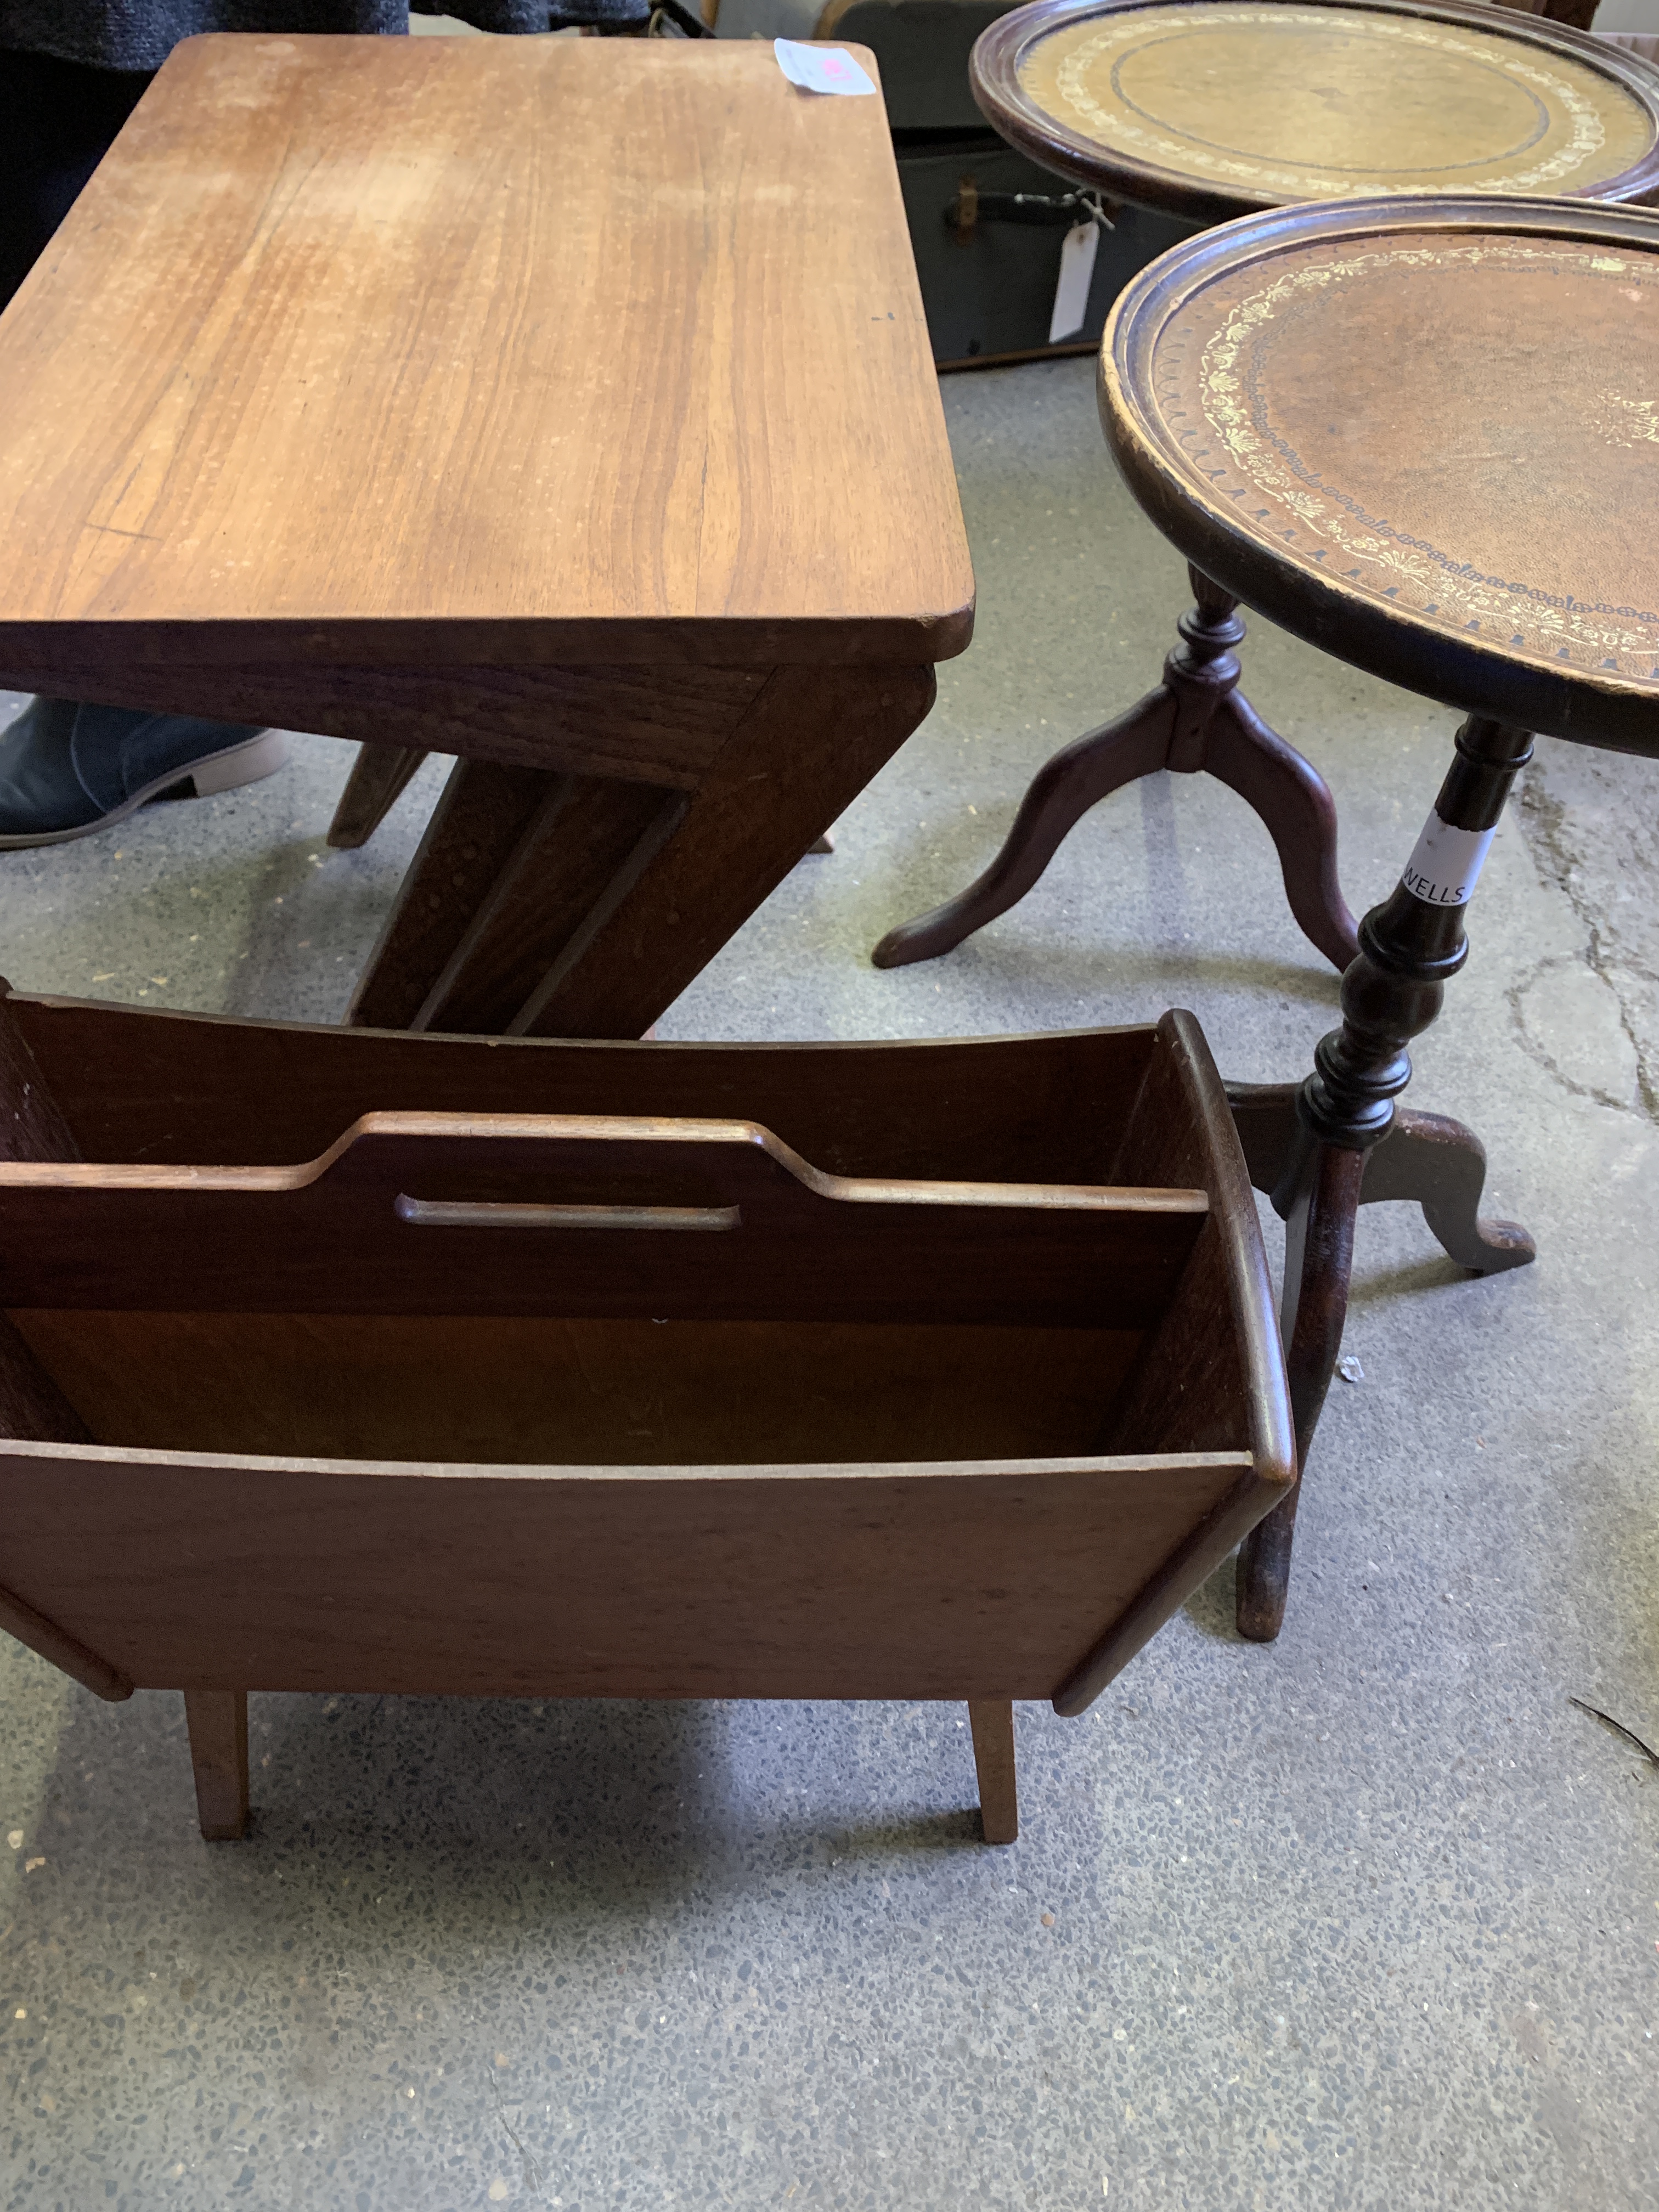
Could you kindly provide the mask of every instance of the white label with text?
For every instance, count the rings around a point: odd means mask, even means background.
[[[1054,344],[1075,336],[1084,325],[1100,235],[1099,227],[1092,219],[1072,227],[1063,240],[1056,288],[1052,308],[1048,343]]]
[[[1431,814],[1401,879],[1406,890],[1425,903],[1439,906],[1462,905],[1469,901],[1497,830],[1495,826],[1483,830],[1467,830],[1447,824],[1436,812]]]
[[[876,88],[869,76],[846,50],[808,45],[780,38],[774,40],[775,53],[782,73],[791,82],[805,90],[818,94],[849,95],[873,94]]]

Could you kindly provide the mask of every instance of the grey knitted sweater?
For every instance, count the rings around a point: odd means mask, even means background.
[[[0,47],[43,53],[116,71],[144,71],[158,68],[178,41],[198,33],[215,31],[305,33],[400,33],[407,31],[410,0],[0,0]],[[452,15],[490,33],[541,33],[571,23],[619,23],[630,21],[641,11],[642,0],[431,0],[425,7],[415,0],[416,12]]]

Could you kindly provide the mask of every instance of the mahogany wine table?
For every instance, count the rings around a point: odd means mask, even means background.
[[[370,741],[351,799],[359,840],[424,749],[460,757],[353,1006],[359,1024],[569,1036],[639,1036],[664,1010],[918,724],[933,696],[933,663],[963,650],[972,629],[972,575],[883,103],[810,95],[787,82],[768,45],[211,35],[177,48],[0,325],[0,684],[90,701],[172,708]]]
[[[1210,224],[1275,206],[1382,192],[1573,196],[1607,202],[1635,201],[1659,188],[1659,71],[1640,58],[1544,19],[1497,10],[1481,0],[1036,0],[993,24],[974,49],[975,96],[999,132],[1038,162],[1100,191]],[[1083,813],[1114,790],[1158,769],[1216,775],[1260,814],[1276,842],[1291,908],[1306,936],[1340,969],[1354,957],[1355,925],[1338,884],[1336,813],[1324,781],[1239,695],[1235,647],[1244,634],[1231,592],[1195,568],[1196,608],[1178,624],[1183,644],[1168,657],[1161,684],[1126,714],[1079,739],[1049,760],[1031,785],[1000,853],[977,881],[939,908],[891,930],[875,950],[876,964],[892,967],[943,954],[1024,896]]]
[[[1226,683],[1233,594],[1343,659],[1466,712],[1452,765],[1396,890],[1363,919],[1342,986],[1342,1024],[1318,1047],[1316,1071],[1302,1086],[1233,1094],[1252,1174],[1290,1225],[1283,1322],[1302,1469],[1340,1343],[1357,1206],[1366,1198],[1400,1192],[1395,1101],[1410,1079],[1409,1042],[1431,1023],[1468,951],[1463,915],[1504,803],[1536,731],[1618,750],[1659,756],[1659,224],[1648,216],[1566,200],[1432,197],[1329,204],[1242,221],[1179,246],[1139,276],[1115,307],[1102,349],[1101,415],[1115,458],[1149,517],[1223,595],[1189,625],[1190,681]],[[1282,1620],[1295,1511],[1293,1494],[1246,1543],[1238,1607],[1245,1633],[1270,1638]],[[1501,1224],[1484,1231],[1498,1267],[1532,1256],[1525,1233]],[[1454,1123],[1436,1123],[1443,1158],[1463,1159],[1478,1182],[1479,1146]]]

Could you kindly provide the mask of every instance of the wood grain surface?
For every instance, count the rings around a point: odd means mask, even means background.
[[[48,1444],[0,1443],[0,1498],[9,1574],[18,1594],[139,1686],[562,1695],[941,1698],[1048,1697],[1189,1531],[1252,1474],[1248,1454],[936,1467],[533,1471],[194,1457]]]
[[[0,1306],[423,1314],[464,1312],[653,1319],[911,1321],[1142,1328],[1167,1304],[1208,1209],[1204,1192],[842,1178],[821,1173],[756,1125],[715,1121],[376,1115],[365,1117],[319,1161],[292,1168],[0,1164]]]
[[[1237,1434],[1240,1407],[1245,1409],[1253,1480],[1230,1491],[1166,1557],[1136,1598],[1054,1694],[1055,1710],[1066,1715],[1083,1711],[1184,1601],[1184,1595],[1216,1570],[1256,1522],[1264,1493],[1282,1503],[1297,1479],[1295,1440],[1270,1279],[1250,1182],[1222,1084],[1195,1019],[1185,1012],[1165,1014],[1115,1170],[1137,1179],[1172,1172],[1192,1176],[1206,1188],[1211,1206],[1178,1290],[1139,1356],[1095,1443],[1097,1449],[1116,1450],[1121,1439],[1164,1451],[1205,1449]]]
[[[1018,1833],[1010,1699],[1047,1695],[1075,1711],[1285,1490],[1282,1398],[1256,1223],[1220,1085],[1196,1025],[923,1046],[591,1048],[298,1030],[24,999],[0,992],[0,1078],[32,1102],[0,1179],[7,1296],[30,1270],[63,1273],[65,1297],[4,1315],[0,1355],[46,1377],[75,1433],[0,1441],[0,1623],[102,1697],[184,1687],[204,1835],[236,1836],[246,1818],[246,1696],[263,1687],[504,1695],[933,1698],[970,1700],[988,1840]],[[645,1108],[628,1121],[369,1114],[324,1162],[237,1168],[254,1135],[285,1150],[362,1099],[454,1093],[471,1102]],[[719,1106],[753,1092],[867,1178],[817,1171],[749,1126],[652,1113],[666,1098]],[[209,1255],[186,1214],[310,1195],[342,1233],[285,1237],[247,1223]],[[1180,1170],[1187,1188],[985,1184],[998,1173]],[[153,1224],[58,1224],[43,1236],[34,1205],[149,1203]],[[442,1223],[504,1204],[537,1228],[426,1228],[411,1220],[409,1188]],[[543,1243],[538,1210],[570,1202],[605,1217]],[[355,1179],[374,1216],[346,1223],[337,1202]],[[279,1313],[284,1279],[321,1301]],[[411,1284],[452,1303],[404,1314]],[[874,1234],[867,1252],[836,1249],[848,1226]],[[362,1310],[333,1311],[355,1267]],[[394,1224],[411,1240],[400,1256],[379,1249]],[[686,1259],[726,1280],[677,1281]]]
[[[1389,192],[1450,191],[1637,199],[1659,184],[1659,70],[1556,22],[1495,10],[1477,0],[1037,0],[994,22],[975,49],[975,96],[1001,132],[1050,167],[1133,199],[1208,221],[1288,202]]]
[[[1152,518],[1217,582],[1327,648],[1442,701],[1535,730],[1634,750],[1659,751],[1659,232],[1650,216],[1579,202],[1425,198],[1336,204],[1246,221],[1182,245],[1127,288],[1112,313],[1102,355],[1101,414],[1112,449]]]
[[[365,668],[696,659],[769,667],[792,659],[933,660],[962,650],[970,632],[971,573],[892,155],[880,100],[816,99],[788,85],[763,44],[210,36],[178,46],[0,324],[0,682],[58,650],[97,663],[164,672],[174,657]]]
[[[299,1164],[321,1154],[365,1113],[646,1115],[758,1121],[823,1170],[844,1175],[1109,1183],[1155,1043],[1146,1025],[993,1038],[808,1044],[653,1044],[423,1036],[179,1013],[7,992],[0,984],[0,1051],[10,1037],[51,1103],[37,1146],[11,1157],[231,1165],[256,1155],[264,1164]]]
[[[16,1328],[81,1418],[69,1430],[14,1428],[11,1433],[174,1450],[502,1464],[652,1465],[1076,1455],[1091,1451],[1144,1335],[1135,1329],[1006,1328],[848,1322],[555,1320],[458,1313],[435,1316],[33,1310],[15,1313]]]

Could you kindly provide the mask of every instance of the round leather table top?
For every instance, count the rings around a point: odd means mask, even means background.
[[[998,131],[1047,167],[1120,195],[1207,221],[1284,203],[1382,192],[1483,192],[1630,198],[1659,183],[1659,70],[1638,57],[1545,20],[1458,0],[1037,0],[994,23],[975,47],[975,96]]]
[[[1388,198],[1332,204],[1243,221],[1183,242],[1142,272],[1119,298],[1103,341],[1101,408],[1109,441],[1138,498],[1176,546],[1224,587],[1332,653],[1451,704],[1589,742],[1659,754],[1659,230],[1652,216],[1579,202]]]

